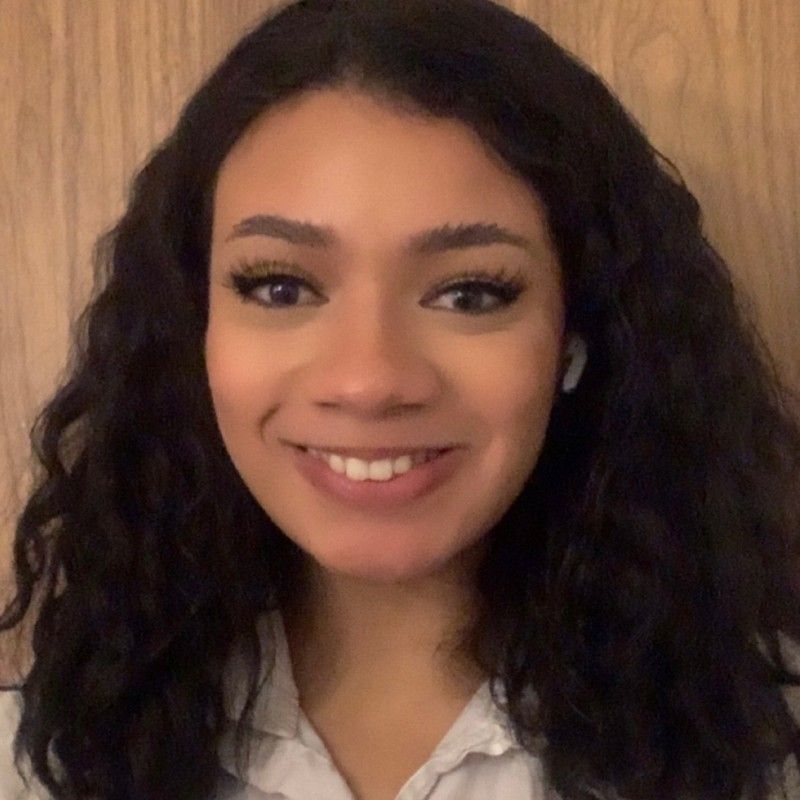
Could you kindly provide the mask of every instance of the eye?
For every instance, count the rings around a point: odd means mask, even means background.
[[[238,275],[232,276],[233,286],[239,295],[247,302],[253,302],[269,308],[292,307],[298,305],[297,301],[302,289],[309,288],[305,280],[290,274],[277,273],[273,275],[260,277],[249,277]],[[263,288],[264,292],[256,293]]]
[[[298,305],[297,300],[303,289],[318,295],[309,276],[305,276],[294,266],[284,262],[259,260],[254,262],[241,262],[230,273],[228,285],[246,302],[252,302],[267,308],[290,308]]]
[[[283,262],[270,261],[242,262],[230,273],[228,285],[246,302],[252,302],[268,309],[287,309],[320,302],[299,303],[303,290],[313,296],[320,296],[311,277],[306,275],[294,265]],[[468,315],[484,315],[504,309],[514,303],[527,286],[522,270],[511,275],[501,269],[496,271],[479,270],[460,273],[432,291],[424,300],[451,295],[455,299],[451,307],[445,306],[445,310]]]
[[[513,304],[527,287],[521,271],[510,276],[501,268],[495,272],[483,270],[464,272],[457,276],[456,282],[449,281],[445,287],[436,289],[435,296],[442,296],[450,294],[456,297],[454,310],[473,315],[479,315],[501,310]],[[481,296],[493,298],[488,306],[481,302]]]

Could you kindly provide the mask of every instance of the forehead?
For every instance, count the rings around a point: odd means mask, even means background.
[[[256,120],[231,150],[220,169],[214,195],[214,240],[223,241],[239,221],[255,214],[282,214],[288,217],[323,220],[344,233],[357,231],[361,236],[392,237],[428,226],[431,221],[489,219],[541,237],[544,227],[544,207],[529,185],[484,144],[476,132],[458,120],[415,115],[355,90],[327,89],[301,94],[273,108]]]

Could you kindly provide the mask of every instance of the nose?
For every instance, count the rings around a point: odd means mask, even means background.
[[[316,403],[322,407],[337,408],[355,415],[372,418],[432,404],[439,392],[441,384],[429,343],[412,316],[389,300],[379,298],[377,292],[365,290],[330,314],[325,345],[318,354],[313,390]]]

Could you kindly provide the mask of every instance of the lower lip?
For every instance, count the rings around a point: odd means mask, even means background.
[[[387,481],[354,481],[332,470],[326,462],[293,445],[295,462],[301,474],[317,489],[351,506],[370,511],[380,511],[399,506],[422,497],[433,491],[444,483],[453,475],[460,463],[465,451],[461,448],[454,448]]]

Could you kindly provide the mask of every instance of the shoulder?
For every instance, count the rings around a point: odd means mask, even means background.
[[[788,794],[774,794],[775,800],[786,798],[793,800],[800,797],[800,773],[795,755],[790,755],[783,766],[782,773],[783,787]],[[796,673],[800,673],[800,641],[783,632],[779,632],[778,636],[781,652],[788,668]],[[800,726],[800,686],[784,685],[782,689],[789,711],[796,722]]]
[[[31,787],[26,787],[14,764],[13,753],[13,742],[18,726],[21,713],[21,703],[19,692],[15,691],[0,691],[0,800],[45,800],[49,795],[38,781],[30,780],[30,768],[26,769],[24,756],[21,762],[21,766],[26,776],[31,782]]]
[[[783,632],[779,632],[778,636],[780,644],[781,651],[787,666],[794,672],[800,674],[800,641]],[[782,690],[790,710],[793,716],[800,726],[800,685],[785,685]]]

